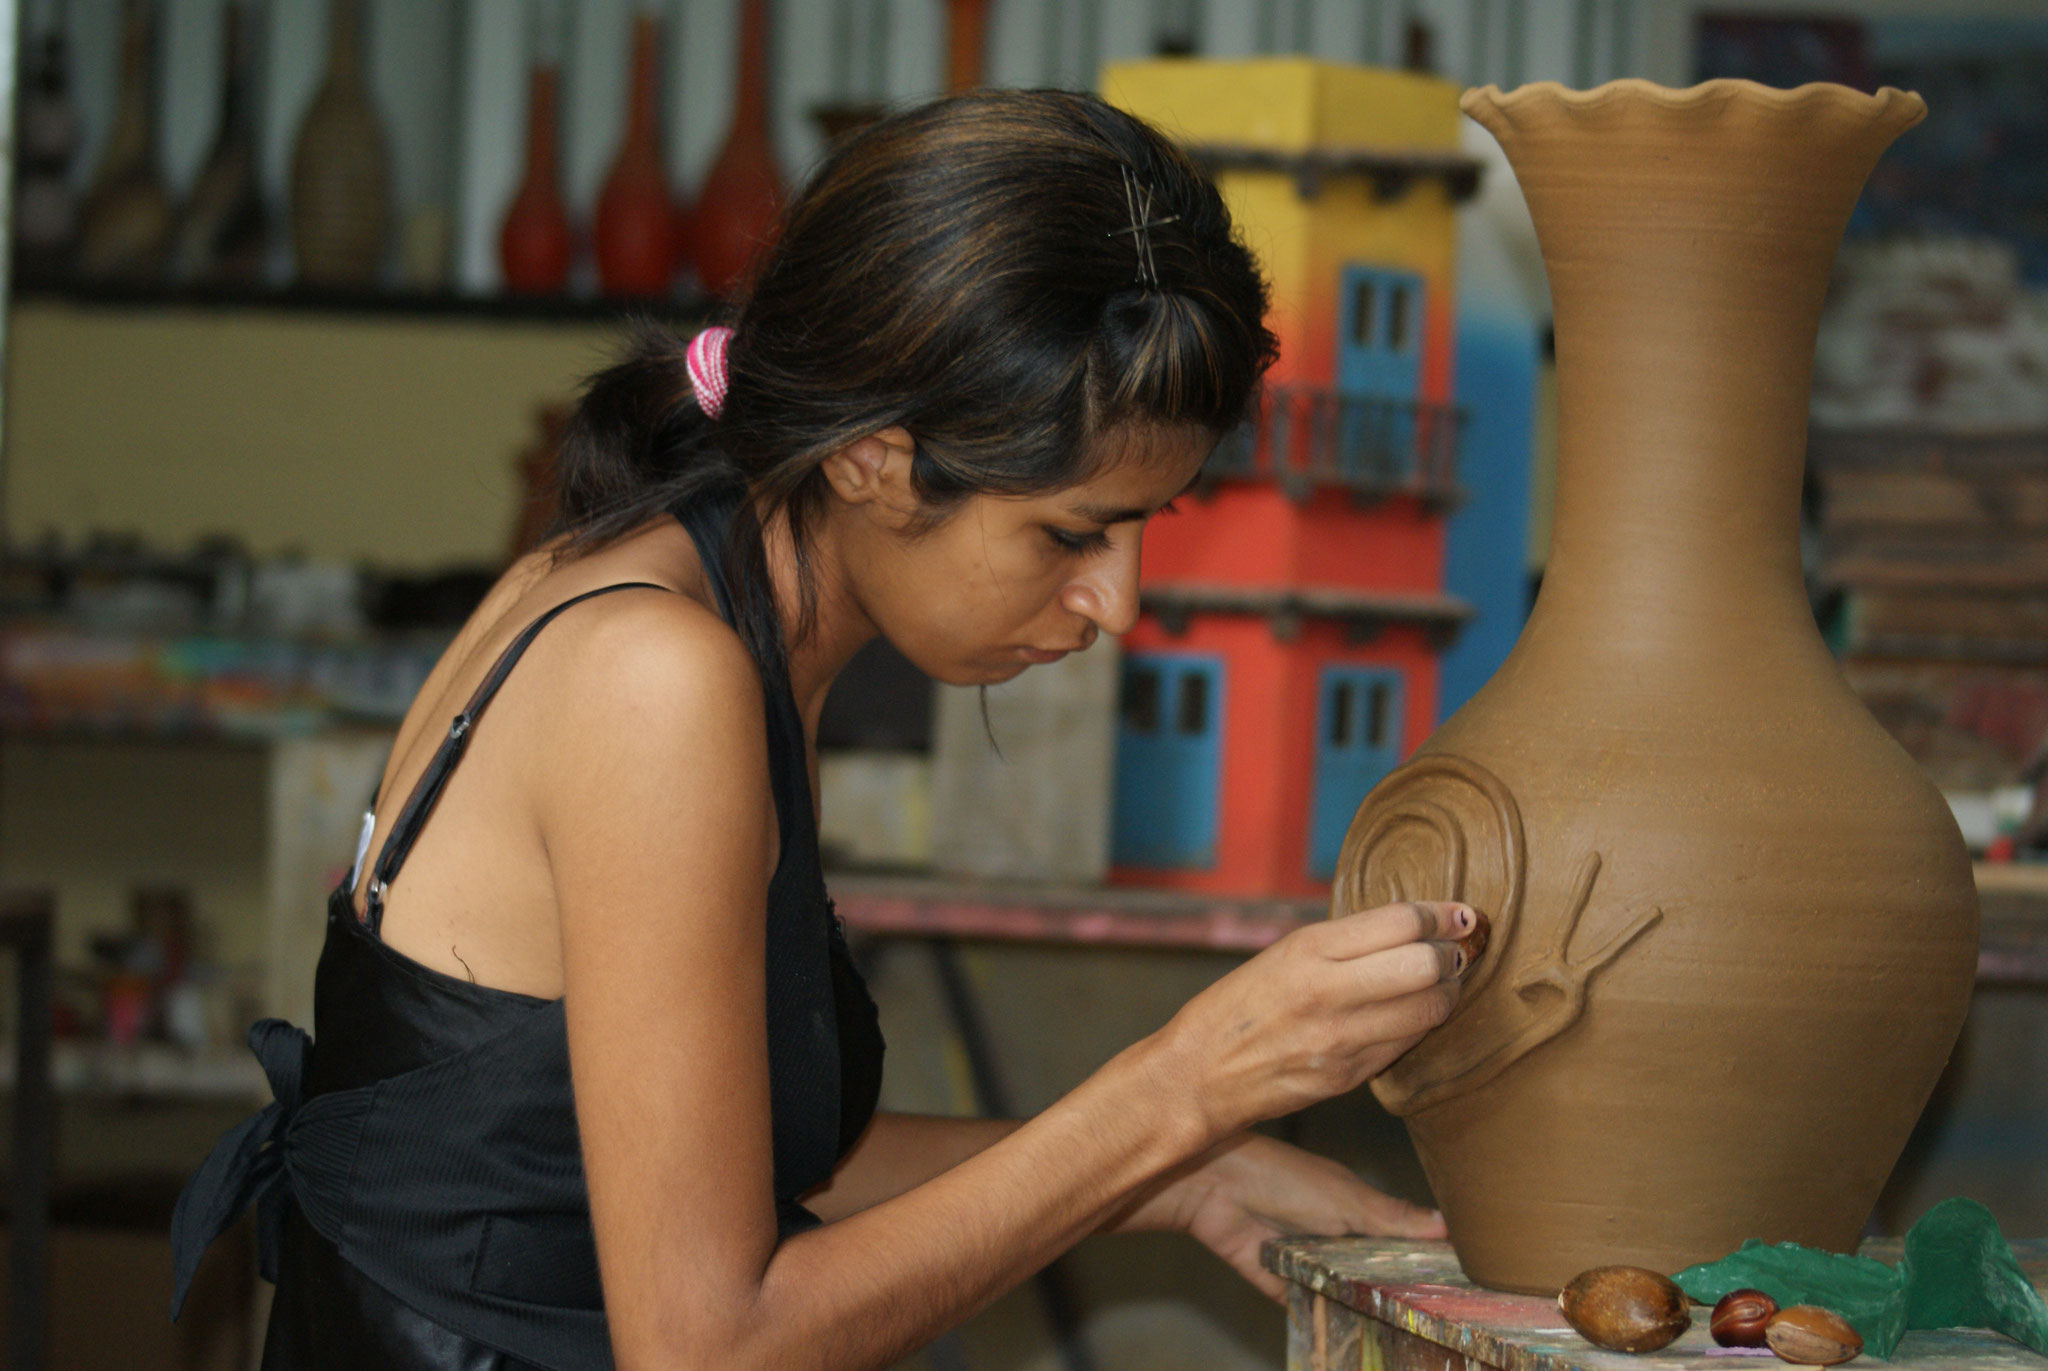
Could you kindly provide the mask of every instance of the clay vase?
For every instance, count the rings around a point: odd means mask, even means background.
[[[1941,795],[1850,692],[1819,636],[1802,587],[1797,532],[1806,416],[1819,310],[1845,220],[1881,152],[1926,112],[1917,95],[1813,84],[1788,92],[1726,79],[1679,91],[1627,80],[1580,93],[1552,84],[1468,92],[1463,108],[1499,139],[1527,197],[1555,302],[1559,449],[1552,559],[1527,627],[1495,678],[1366,799],[1346,834],[1332,905],[1339,912],[1407,899],[1464,898],[1492,916],[1492,936],[1449,1019],[1372,1083],[1380,1102],[1405,1119],[1467,1275],[1492,1288],[1549,1293],[1586,1268],[1616,1262],[1672,1272],[1758,1238],[1851,1252],[1964,1022],[1976,965],[1977,907],[1968,855]]]
[[[181,280],[249,285],[261,280],[266,252],[267,223],[257,178],[258,153],[253,122],[249,57],[243,6],[231,3],[223,8],[223,94],[215,142],[198,174],[173,232],[171,248],[172,273]]]
[[[128,0],[123,12],[118,94],[114,120],[82,214],[77,261],[79,273],[87,278],[135,282],[155,278],[160,272],[171,223],[171,205],[158,168],[152,73],[153,7],[149,0]]]
[[[594,220],[594,243],[599,282],[604,294],[620,296],[658,296],[668,294],[675,270],[675,222],[659,140],[657,106],[659,20],[643,12],[634,21],[631,80],[625,137],[600,192]]]
[[[557,121],[559,69],[550,63],[534,66],[529,79],[527,158],[523,177],[500,228],[499,251],[503,282],[508,291],[520,294],[552,294],[560,291],[567,281],[574,250],[574,238],[560,188]]]
[[[758,257],[773,239],[783,206],[783,183],[772,140],[767,100],[768,20],[766,0],[743,0],[737,85],[731,127],[699,194],[695,222],[697,268],[704,290],[715,296],[728,296],[743,288]]]
[[[362,289],[376,284],[384,259],[391,223],[389,156],[383,131],[366,83],[361,56],[361,30],[357,0],[330,0],[330,38],[326,73],[300,128],[294,151],[291,190],[291,235],[301,284],[332,289]]]
[[[54,24],[36,38],[24,78],[17,139],[17,178],[15,190],[14,246],[19,270],[27,277],[54,277],[67,268],[78,230],[78,204],[70,182],[71,165],[81,138],[80,120],[70,95],[69,58],[63,27]]]

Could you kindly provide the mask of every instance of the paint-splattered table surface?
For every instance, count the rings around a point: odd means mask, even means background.
[[[1585,1342],[1563,1321],[1554,1299],[1480,1290],[1465,1279],[1449,1244],[1360,1238],[1279,1239],[1265,1248],[1264,1265],[1291,1282],[1289,1371],[1464,1371],[1475,1366],[1518,1371],[1728,1371],[1785,1366],[1766,1350],[1716,1348],[1708,1334],[1704,1308],[1696,1310],[1693,1328],[1657,1354],[1637,1355],[1603,1351]],[[1954,1368],[1958,1371],[2048,1371],[2048,1360],[2007,1338],[1979,1330],[1909,1332],[1888,1363],[1865,1358],[1850,1365]],[[2030,1280],[2048,1293],[2048,1240],[2012,1243]],[[1895,1263],[1899,1256],[1897,1241],[1866,1244],[1865,1254]]]

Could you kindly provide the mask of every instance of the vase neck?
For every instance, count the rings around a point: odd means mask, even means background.
[[[527,175],[544,178],[550,185],[555,184],[558,164],[558,103],[559,71],[553,65],[536,65],[530,73],[527,142]]]
[[[361,32],[360,15],[356,0],[329,0],[330,10],[328,71],[330,80],[338,84],[355,84],[361,78]]]
[[[768,25],[766,0],[743,0],[742,7],[733,128],[735,133],[765,134],[768,129],[767,71],[768,63]]]
[[[221,115],[217,141],[223,144],[246,135],[253,112],[250,107],[248,71],[248,45],[243,13],[239,5],[230,3],[223,14],[223,71]]]
[[[122,35],[119,95],[102,165],[106,176],[131,174],[149,168],[154,162],[153,73],[151,69],[151,15],[147,4],[131,3],[125,13]]]
[[[658,97],[659,37],[658,22],[652,15],[642,14],[635,17],[626,145],[638,151],[651,151],[656,144],[658,129]]]
[[[1709,601],[1767,617],[1776,608],[1806,616],[1797,537],[1807,409],[1818,321],[1832,261],[1851,208],[1878,155],[1923,109],[1914,96],[1892,101],[1830,86],[1783,93],[1741,82],[1717,82],[1681,92],[1625,81],[1587,93],[1546,86],[1469,95],[1465,107],[1500,139],[1527,198],[1550,283],[1557,350],[1558,472],[1546,599],[1594,596],[1602,618],[1682,615]]]

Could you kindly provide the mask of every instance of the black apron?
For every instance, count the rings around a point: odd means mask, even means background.
[[[532,622],[499,658],[432,758],[373,865],[366,920],[355,917],[351,880],[330,894],[326,938],[316,974],[314,1037],[280,1020],[262,1020],[249,1033],[276,1100],[224,1137],[181,1194],[173,1224],[177,1309],[205,1245],[255,1204],[264,1272],[277,1286],[262,1363],[267,1371],[337,1368],[594,1371],[612,1366],[572,1095],[563,1004],[474,984],[414,962],[381,942],[382,897],[420,833],[482,713],[532,639],[560,612],[617,584],[573,598]],[[766,903],[767,1012],[775,1199],[782,1236],[817,1225],[798,1197],[824,1182],[874,1114],[884,1050],[873,1004],[847,950],[823,883],[803,732],[766,596],[735,597],[726,583],[725,545],[740,503],[734,495],[680,510],[723,614],[756,649],[766,702],[768,755],[781,844]]]

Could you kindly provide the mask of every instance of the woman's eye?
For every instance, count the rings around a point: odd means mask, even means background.
[[[1044,529],[1055,546],[1063,552],[1078,554],[1089,554],[1105,550],[1109,545],[1109,537],[1106,530],[1075,531],[1047,524]]]

